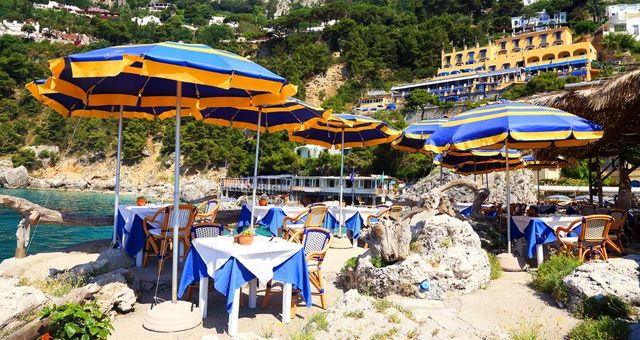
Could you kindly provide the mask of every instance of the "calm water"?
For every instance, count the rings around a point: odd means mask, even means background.
[[[78,213],[87,216],[113,216],[114,195],[110,194],[87,192],[69,192],[49,190],[21,189],[0,189],[0,194],[10,195],[24,198],[48,208],[66,212]],[[29,249],[29,254],[59,249],[81,242],[100,239],[110,239],[112,234],[112,226],[93,227],[89,226],[75,226],[45,225],[41,224],[37,228],[31,227],[31,245]],[[0,260],[14,256],[16,243],[15,238],[16,227],[21,217],[12,210],[0,206]],[[135,202],[135,197],[124,196],[120,198],[123,203],[131,203]]]

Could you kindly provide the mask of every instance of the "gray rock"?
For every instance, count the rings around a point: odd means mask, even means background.
[[[66,180],[65,178],[60,176],[56,176],[56,177],[49,179],[46,180],[46,181],[52,189],[53,188],[57,188],[61,187],[65,184]]]
[[[29,183],[29,178],[27,169],[23,166],[19,166],[19,167],[11,169],[7,169],[4,173],[5,183],[8,188],[22,188],[26,187]]]
[[[94,283],[100,286],[104,286],[111,283],[118,282],[127,284],[132,290],[136,291],[140,291],[141,287],[140,281],[129,269],[119,268],[108,273],[100,275],[91,279],[89,283]]]
[[[220,192],[220,188],[218,184],[212,181],[206,179],[196,178],[191,178],[184,181],[181,190],[181,198],[186,201],[192,201],[210,195],[216,194]]]
[[[115,178],[110,178],[112,179],[95,179],[91,181],[91,188],[94,190],[114,190],[115,186]]]
[[[573,272],[562,280],[569,290],[571,299],[568,307],[573,308],[583,299],[588,297],[611,294],[634,306],[640,306],[640,255],[633,255],[622,258],[613,258],[606,261],[594,261],[583,264],[575,269]]]
[[[37,178],[30,178],[29,181],[29,186],[32,188],[49,188],[51,187],[47,181],[43,179]]]
[[[49,300],[44,293],[34,287],[28,286],[19,286],[19,279],[15,278],[0,277],[0,300],[3,303],[0,303],[0,329],[10,328],[9,324],[21,322],[21,317],[37,309]]]
[[[95,261],[107,261],[109,269],[125,268],[129,268],[135,265],[135,262],[132,257],[127,254],[124,250],[117,248],[109,248],[101,253]]]
[[[343,276],[343,282],[347,288],[354,288],[380,297],[396,294],[438,300],[448,297],[472,292],[486,285],[490,279],[490,266],[485,252],[480,246],[480,240],[469,223],[447,215],[434,216],[427,211],[415,215],[409,223],[415,242],[419,243],[419,249],[404,260],[381,268],[375,268],[371,262],[371,255],[370,251],[360,257],[356,269],[347,271]],[[429,289],[423,292],[419,286],[425,280],[429,282]]]
[[[37,157],[42,151],[45,151],[58,154],[59,152],[59,147],[54,145],[37,145],[33,146],[29,146],[24,148],[27,149],[34,151]]]
[[[125,283],[117,281],[105,284],[102,288],[95,296],[96,302],[106,311],[113,309],[119,313],[127,313],[133,311],[137,298],[135,292]]]
[[[86,180],[80,179],[72,180],[74,179],[69,179],[65,181],[64,186],[65,188],[72,189],[83,189],[87,188],[89,184]]]

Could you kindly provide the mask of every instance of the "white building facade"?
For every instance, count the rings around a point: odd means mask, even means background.
[[[608,20],[603,27],[603,31],[604,35],[615,33],[626,33],[635,37],[635,39],[640,41],[640,3],[638,4],[624,4],[607,6],[606,12]]]

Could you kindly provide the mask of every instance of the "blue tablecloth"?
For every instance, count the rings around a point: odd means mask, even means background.
[[[278,236],[278,229],[282,227],[283,222],[286,215],[282,208],[278,207],[273,207],[269,209],[267,213],[261,220],[257,221],[257,224],[267,226],[273,236]],[[246,226],[250,226],[251,215],[251,211],[243,204],[236,230],[237,233],[242,232]],[[338,221],[331,213],[327,213],[323,225],[324,228],[331,230],[338,227]],[[301,220],[304,221],[306,216]]]
[[[512,218],[510,225],[511,235],[512,240],[524,237],[527,242],[527,255],[529,258],[533,258],[535,253],[535,247],[538,245],[550,243],[557,241],[554,230],[542,221],[534,218],[530,220],[523,233],[519,230]],[[579,236],[581,228],[578,227],[567,236]]]
[[[299,289],[307,307],[311,307],[311,288],[308,269],[303,248],[287,260],[273,269],[273,280],[279,281],[292,284],[294,289]],[[231,311],[235,289],[239,288],[246,283],[256,278],[251,272],[238,261],[232,257],[214,273],[214,288],[219,292],[227,297],[226,309],[229,314]],[[205,262],[194,247],[191,247],[184,265],[183,271],[179,287],[178,296],[182,297],[187,287],[201,278],[208,275]]]
[[[144,249],[145,244],[146,240],[146,236],[144,232],[142,224],[143,220],[139,215],[135,215],[133,222],[129,231],[125,230],[125,221],[122,215],[119,210],[118,217],[116,227],[116,233],[120,241],[124,235],[126,238],[126,244],[124,245],[124,249],[129,255],[134,256],[141,250]]]
[[[355,239],[359,239],[359,235],[362,227],[364,225],[364,221],[360,213],[355,213],[354,215],[345,221],[345,225],[346,229],[352,232],[354,240]]]

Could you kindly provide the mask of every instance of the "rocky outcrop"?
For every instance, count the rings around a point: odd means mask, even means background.
[[[133,310],[137,299],[136,292],[140,290],[140,283],[136,276],[126,269],[118,269],[111,272],[99,276],[92,279],[91,282],[97,284],[102,287],[99,292],[95,295],[96,302],[101,306],[105,312],[112,310],[112,309],[119,313],[127,313]]]
[[[0,302],[0,330],[13,328],[15,323],[17,324],[22,323],[21,317],[26,315],[37,309],[49,300],[46,295],[36,288],[20,284],[19,279],[15,278],[0,277]]]
[[[9,188],[21,188],[26,187],[29,183],[29,177],[27,169],[23,166],[18,166],[20,167],[10,169],[5,167],[4,174],[4,185]]]
[[[115,186],[115,178],[110,178],[112,179],[93,179],[90,184],[92,190],[102,191],[113,190],[114,190]]]
[[[640,306],[640,255],[633,255],[622,258],[613,258],[606,261],[594,261],[583,264],[575,269],[572,273],[563,279],[563,283],[569,290],[571,299],[568,307],[572,308],[585,298],[595,296],[605,295],[609,294],[617,296],[627,303],[636,306]]]
[[[464,176],[453,173],[446,168],[436,167],[430,175],[422,179],[413,185],[406,188],[402,194],[395,199],[401,201],[405,199],[413,201],[419,201],[421,196],[444,183],[457,179],[463,179],[474,180],[474,176]],[[511,202],[516,203],[532,204],[536,202],[537,191],[536,191],[533,173],[527,169],[518,169],[510,172],[511,194]],[[505,172],[493,173],[488,175],[489,179],[488,184],[484,183],[491,192],[486,202],[495,202],[506,204],[506,193]],[[458,202],[473,202],[474,195],[469,189],[462,188],[454,188],[448,191],[448,196],[453,198]],[[476,181],[481,183],[481,176],[477,175]]]
[[[404,260],[387,266],[377,267],[373,264],[379,265],[380,260],[375,260],[370,251],[361,256],[356,267],[345,272],[342,277],[344,285],[348,288],[354,288],[381,297],[393,294],[440,300],[449,297],[472,292],[486,285],[490,279],[490,268],[487,255],[480,245],[480,240],[469,223],[447,215],[435,215],[431,212],[421,212],[411,218],[409,225],[414,240],[411,248],[415,250]]]
[[[37,178],[30,178],[29,181],[29,187],[34,188],[42,189],[46,189],[51,187],[47,181],[43,179]]]

